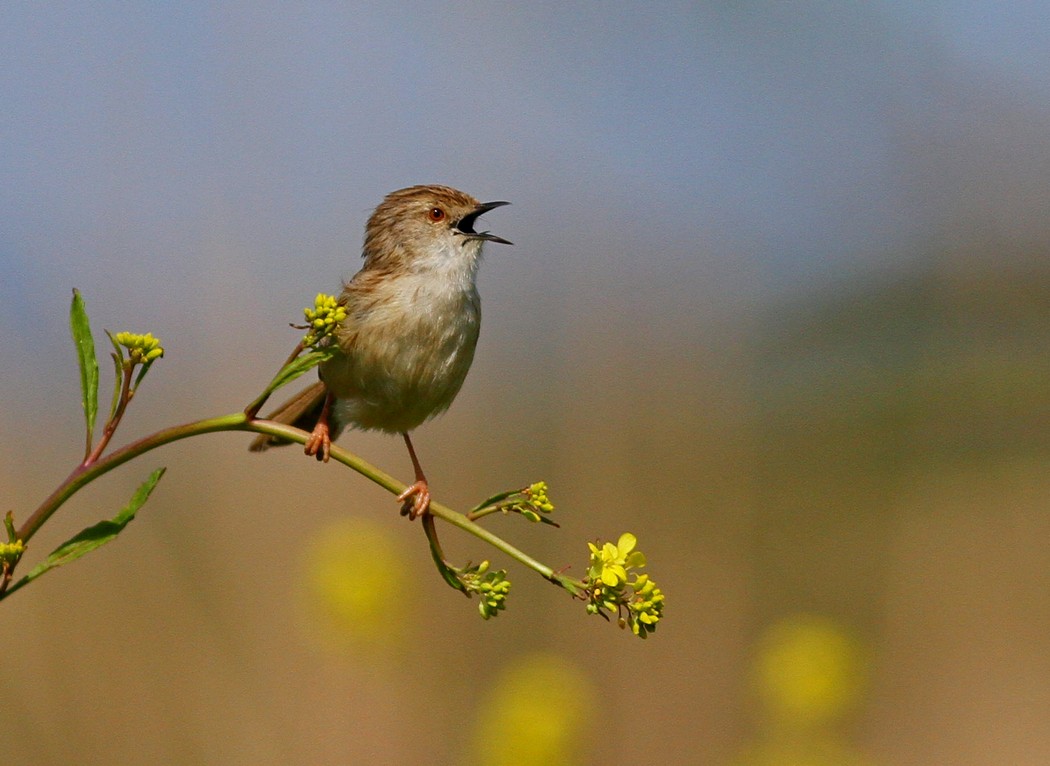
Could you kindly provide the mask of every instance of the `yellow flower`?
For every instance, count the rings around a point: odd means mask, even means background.
[[[591,562],[588,574],[592,581],[600,581],[611,588],[627,581],[627,572],[628,568],[645,566],[645,557],[641,552],[633,550],[637,543],[636,537],[628,532],[621,535],[615,546],[607,541],[600,549],[592,543],[588,543],[591,553]]]

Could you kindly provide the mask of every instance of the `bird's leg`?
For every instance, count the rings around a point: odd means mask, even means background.
[[[333,398],[331,392],[326,392],[325,397],[319,417],[310,437],[305,444],[304,449],[305,455],[314,456],[318,461],[329,462],[331,440],[328,420]]]
[[[411,521],[428,512],[431,499],[428,483],[417,457],[408,433],[402,432],[414,468],[416,481],[402,492],[396,499],[402,503],[401,515],[407,515]]]

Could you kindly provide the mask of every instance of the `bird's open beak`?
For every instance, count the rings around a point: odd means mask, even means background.
[[[480,203],[475,209],[460,220],[456,228],[459,232],[472,239],[478,239],[512,245],[513,243],[505,239],[486,231],[480,232],[474,231],[474,225],[477,219],[486,212],[498,207],[510,204],[509,202],[503,201]]]

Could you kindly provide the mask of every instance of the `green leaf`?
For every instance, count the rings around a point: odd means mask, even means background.
[[[90,453],[97,411],[97,401],[99,372],[92,333],[83,300],[78,290],[74,289],[70,315],[70,326],[77,353],[81,380],[82,402],[86,420],[87,444],[86,454]]]
[[[486,499],[470,510],[470,514],[495,505],[500,502],[514,495],[521,494],[521,488],[498,493]]]
[[[114,364],[114,385],[109,418],[112,419],[115,414],[119,402],[123,378],[123,349],[115,340],[112,334],[108,330],[104,330],[115,350],[110,356]]]
[[[330,347],[311,351],[298,357],[282,368],[267,387],[266,393],[270,393],[289,383],[333,356],[337,351],[337,347]]]
[[[112,520],[105,520],[85,529],[59,546],[51,554],[8,590],[8,595],[54,568],[77,559],[115,538],[135,516],[137,512],[146,501],[167,468],[162,467],[155,470],[138,488],[126,506]]]
[[[132,387],[133,392],[137,390],[141,382],[151,367],[155,360],[150,360],[142,364],[136,377]]]
[[[449,586],[464,593],[469,598],[470,594],[454,570],[445,562],[438,542],[435,536],[435,532],[429,524],[424,523],[423,527],[427,537],[432,557],[438,570]]]

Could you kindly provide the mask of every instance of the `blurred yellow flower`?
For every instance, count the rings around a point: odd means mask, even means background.
[[[557,654],[537,653],[516,658],[505,668],[483,700],[476,725],[471,762],[488,766],[568,766],[584,762],[581,751],[596,695],[589,679],[576,667]]]
[[[321,528],[305,545],[303,570],[305,598],[313,633],[330,648],[353,649],[388,647],[403,638],[406,632],[406,618],[412,611],[406,604],[411,602],[413,585],[405,566],[406,558],[396,537],[381,525],[361,519],[345,518]]]
[[[769,627],[759,641],[753,669],[755,686],[770,715],[782,724],[799,727],[818,725],[832,721],[850,710],[858,700],[865,684],[867,668],[860,643],[835,621],[818,615],[795,615],[782,620]]]

